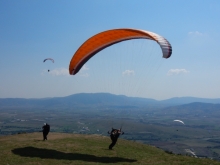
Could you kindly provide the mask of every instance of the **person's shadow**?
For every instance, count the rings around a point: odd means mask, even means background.
[[[22,148],[17,148],[12,150],[12,153],[24,157],[37,157],[45,159],[54,159],[73,160],[78,160],[90,162],[110,163],[125,162],[134,162],[138,160],[124,158],[116,157],[109,157],[103,156],[105,157],[100,157],[93,155],[89,154],[73,153],[66,153],[59,151],[50,149],[46,149],[31,147],[26,147]]]

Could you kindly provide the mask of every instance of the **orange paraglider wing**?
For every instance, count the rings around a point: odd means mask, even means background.
[[[97,34],[93,36],[83,43],[78,49],[73,56],[70,62],[69,67],[69,72],[71,75],[75,75],[82,67],[87,61],[97,53],[107,47],[122,41],[134,39],[148,39],[156,41],[160,46],[162,50],[163,56],[163,58],[168,58],[171,56],[172,52],[172,48],[169,42],[163,37],[155,33],[147,31],[136,29],[113,29],[111,30],[105,31]]]

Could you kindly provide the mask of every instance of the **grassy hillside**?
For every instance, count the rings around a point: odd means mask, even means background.
[[[220,162],[214,161],[209,159],[205,159],[195,158],[188,156],[176,155],[167,153],[155,147],[134,142],[121,139],[119,139],[117,144],[113,150],[108,150],[108,146],[110,143],[109,137],[97,135],[63,134],[65,133],[50,133],[48,136],[48,141],[42,141],[42,133],[20,134],[0,137],[0,164],[3,165],[59,165],[66,164],[71,165],[102,164],[137,164],[160,165],[211,165],[220,164]]]

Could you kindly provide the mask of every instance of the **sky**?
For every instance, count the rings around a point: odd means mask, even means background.
[[[159,100],[168,99],[174,97],[185,97],[187,96],[205,98],[220,98],[220,5],[220,0],[177,0],[147,0],[130,1],[126,0],[95,0],[91,1],[87,0],[67,0],[63,1],[59,0],[0,0],[0,98],[34,98],[63,97],[78,93],[88,93],[105,92],[130,96],[137,97],[151,98]],[[158,34],[166,38],[172,45],[173,53],[169,59],[163,59],[160,47],[152,41],[130,41],[114,45],[105,49],[90,59],[83,67],[77,75],[69,75],[69,63],[75,52],[87,39],[100,32],[115,28],[131,28],[147,30]],[[42,61],[47,58],[53,58],[55,62],[48,61],[44,62]]]

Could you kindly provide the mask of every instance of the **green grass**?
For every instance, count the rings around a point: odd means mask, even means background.
[[[219,162],[209,159],[194,158],[189,156],[177,155],[167,153],[162,150],[155,147],[143,144],[121,139],[119,139],[117,144],[112,150],[108,150],[108,146],[110,143],[109,137],[97,135],[66,134],[64,133],[50,133],[48,136],[48,141],[42,141],[42,133],[30,133],[26,134],[20,134],[0,137],[0,164],[3,165],[61,165],[66,164],[70,165],[103,164],[125,164],[123,165],[132,164],[163,165],[211,165],[220,164]]]

